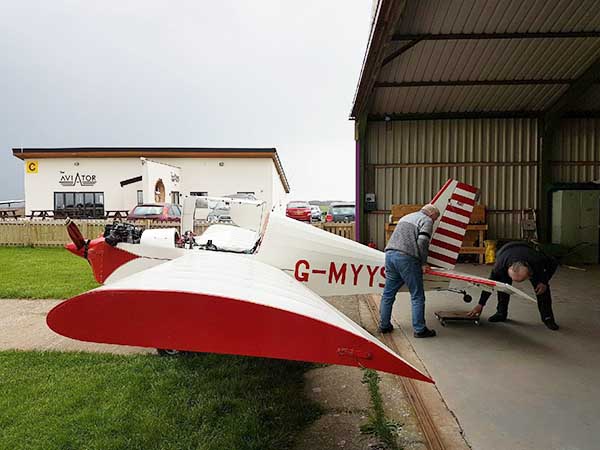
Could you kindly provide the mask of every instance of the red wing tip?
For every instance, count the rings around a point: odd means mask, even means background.
[[[234,354],[366,367],[434,384],[432,379],[387,349],[368,341],[355,348],[358,336],[327,323],[276,308],[259,305],[227,298],[207,295],[176,292],[169,292],[168,302],[163,291],[109,290],[98,290],[85,293],[57,305],[47,314],[46,323],[50,329],[63,336],[83,341],[160,348],[178,348],[184,350],[226,354]],[[357,355],[371,358],[360,361],[353,357],[348,360],[340,355],[340,349],[350,349],[359,348]],[[270,324],[258,334],[255,327],[256,323]],[[224,336],[221,330],[233,322],[235,326]],[[288,333],[286,339],[280,339],[283,333]],[[335,354],[330,353],[332,348],[337,348]]]

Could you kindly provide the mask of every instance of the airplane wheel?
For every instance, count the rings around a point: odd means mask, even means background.
[[[463,297],[463,301],[466,303],[470,303],[472,300],[472,296],[467,294],[466,293]]]
[[[166,356],[171,357],[179,355],[183,353],[181,351],[173,349],[157,349],[158,354],[161,356]]]

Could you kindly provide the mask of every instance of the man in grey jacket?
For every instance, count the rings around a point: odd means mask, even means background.
[[[420,338],[436,336],[435,331],[426,327],[424,315],[425,305],[425,299],[423,281],[423,273],[426,267],[429,245],[432,233],[433,225],[440,215],[439,209],[428,203],[420,211],[406,215],[400,219],[385,249],[385,266],[386,280],[381,302],[380,310],[381,314],[380,330],[383,334],[394,330],[390,320],[395,297],[400,288],[406,283],[411,294],[412,314],[412,322],[414,330],[414,336]]]

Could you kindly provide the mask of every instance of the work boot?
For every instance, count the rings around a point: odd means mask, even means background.
[[[434,337],[437,335],[436,334],[435,330],[426,328],[420,332],[414,332],[414,334],[413,334],[415,338],[423,338]]]
[[[391,324],[387,327],[379,327],[379,331],[383,334],[390,333],[394,330],[394,328]]]
[[[499,313],[498,312],[496,313],[490,317],[488,319],[489,322],[504,322],[507,320],[507,316]]]
[[[551,330],[555,331],[559,330],[559,326],[556,323],[554,319],[555,318],[546,318],[548,319],[544,319],[543,322],[546,326],[548,328]]]

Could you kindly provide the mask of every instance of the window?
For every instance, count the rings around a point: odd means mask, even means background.
[[[54,209],[55,217],[88,218],[104,218],[104,194],[101,192],[54,192]]]
[[[86,208],[94,208],[95,203],[94,198],[94,193],[85,193],[85,203],[84,203]]]
[[[141,190],[137,190],[137,204],[139,205],[143,204],[143,191]]]
[[[204,191],[197,191],[193,192],[190,192],[189,196],[208,196],[208,192]]]
[[[172,191],[171,194],[171,203],[175,204],[179,204],[180,200],[180,193],[176,191]]]

